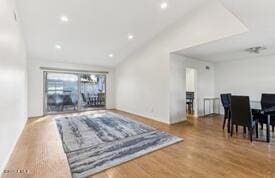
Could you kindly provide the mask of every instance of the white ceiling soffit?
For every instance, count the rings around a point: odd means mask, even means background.
[[[275,25],[274,21],[275,17],[275,1],[265,0],[258,1],[250,0],[222,0],[224,6],[228,9],[238,18],[246,25],[249,31],[246,33],[216,41],[201,45],[178,51],[177,52],[178,54],[183,55],[202,60],[216,62],[254,58],[256,57],[275,54]],[[248,53],[245,49],[256,46],[262,46],[268,48],[258,54]]]
[[[167,0],[168,5],[166,9],[160,9],[161,0],[17,0],[18,12],[19,20],[21,21],[28,50],[28,55],[35,59],[48,59],[54,61],[87,64],[105,66],[114,66],[127,56],[150,40],[156,35],[172,24],[179,20],[187,13],[207,0]],[[128,41],[128,35],[133,35],[133,39]],[[60,19],[62,16],[63,22]]]

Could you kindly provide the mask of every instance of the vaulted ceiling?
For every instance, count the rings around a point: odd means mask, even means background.
[[[104,66],[114,66],[122,60],[147,42],[170,25],[181,19],[188,12],[207,1],[205,0],[169,0],[165,1],[161,0],[22,0],[18,0],[18,18],[23,27],[23,31],[28,51],[28,55],[34,59],[42,59],[65,62],[97,65]],[[129,34],[133,39],[128,40]]]

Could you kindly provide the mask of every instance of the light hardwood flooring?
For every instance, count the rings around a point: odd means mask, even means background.
[[[208,177],[212,178],[221,177],[275,177],[275,139],[273,133],[270,145],[264,142],[265,137],[264,132],[260,131],[260,138],[252,143],[248,140],[248,135],[244,135],[241,128],[239,128],[239,133],[234,135],[232,138],[226,132],[222,130],[222,116],[202,118],[189,118],[188,121],[170,126],[138,116],[119,111],[113,111],[135,120],[140,121],[159,129],[175,135],[184,138],[183,142],[162,149],[120,165],[109,169],[91,177],[98,178],[167,178],[188,177],[192,178],[201,177]],[[71,177],[69,168],[55,123],[51,115],[43,118],[33,119],[29,120],[19,140],[7,166],[7,170],[24,169],[30,170],[28,174],[11,173],[2,175],[6,178],[67,178]]]

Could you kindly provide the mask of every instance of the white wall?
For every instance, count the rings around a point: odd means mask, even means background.
[[[39,68],[42,67],[48,67],[66,69],[84,70],[97,71],[105,71],[109,72],[106,83],[107,84],[106,93],[106,107],[107,109],[111,109],[115,108],[114,85],[114,69],[110,68],[85,65],[73,64],[67,63],[53,62],[48,60],[32,58],[28,60],[28,95],[28,115],[29,117],[33,117],[42,116],[43,114],[43,71]]]
[[[230,61],[220,62],[215,64],[215,75],[216,95],[218,98],[221,93],[231,93],[237,95],[245,95],[250,96],[250,99],[256,101],[260,101],[262,93],[275,93],[275,69],[274,71],[275,63],[275,55],[271,55],[269,56],[265,56],[253,58]]]
[[[169,105],[170,100],[169,89],[170,68],[169,61],[169,53],[178,50],[234,35],[247,31],[246,27],[219,3],[214,3],[208,2],[185,16],[184,19],[157,36],[150,42],[120,63],[116,69],[116,105],[118,109],[145,116],[166,123],[170,123],[170,118]]]
[[[186,68],[186,91],[193,92],[195,92],[195,81],[196,83],[195,78],[196,77],[195,74],[196,70],[192,68]]]
[[[15,9],[15,5],[13,0],[0,0],[0,85],[1,83],[0,92],[0,111],[1,115],[0,120],[0,174],[1,174],[16,143],[18,139],[25,124],[27,117],[27,111],[26,66],[26,58],[25,49],[18,24],[15,20],[13,13]]]
[[[170,123],[175,123],[186,119],[186,68],[192,68],[196,70],[196,79],[194,107],[195,115],[199,116],[203,115],[203,98],[210,97],[215,97],[215,87],[214,83],[215,79],[214,80],[215,73],[214,68],[214,64],[207,62],[202,61],[174,54],[171,54],[170,61]],[[210,66],[210,70],[206,70],[206,66]]]

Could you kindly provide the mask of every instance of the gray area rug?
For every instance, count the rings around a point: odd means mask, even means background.
[[[182,141],[180,137],[173,136],[141,123],[126,118],[120,115],[109,112],[96,112],[92,114],[57,118],[56,121],[66,155],[71,169],[72,177],[77,178],[84,178],[109,168],[146,154],[169,145]]]

